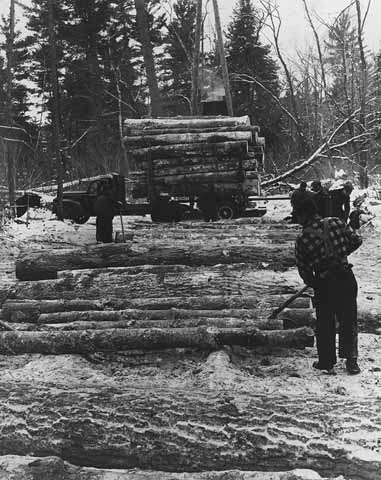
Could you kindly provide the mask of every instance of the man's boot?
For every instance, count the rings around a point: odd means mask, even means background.
[[[357,374],[358,374],[362,371],[361,370],[357,362],[357,358],[348,358],[346,361],[346,369],[348,373],[352,375]]]

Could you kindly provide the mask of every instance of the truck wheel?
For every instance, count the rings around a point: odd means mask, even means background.
[[[86,223],[89,218],[89,216],[85,214],[83,207],[78,203],[70,202],[65,202],[64,200],[63,205],[63,218],[72,220],[76,223],[78,224],[82,224]]]
[[[217,206],[217,213],[218,219],[227,220],[234,219],[237,215],[237,207],[234,202],[228,201],[222,201],[224,202],[220,202]]]

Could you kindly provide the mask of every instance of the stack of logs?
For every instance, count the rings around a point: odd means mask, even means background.
[[[238,229],[258,238],[254,241],[250,238],[244,245],[231,242],[237,225],[215,224],[209,227],[204,224],[164,227],[149,225],[135,231],[135,242],[98,246],[78,249],[29,252],[19,257],[16,263],[17,277],[23,281],[0,291],[3,302],[2,318],[5,325],[12,325],[14,330],[2,333],[1,353],[82,353],[100,350],[149,349],[188,347],[214,349],[222,345],[278,345],[302,348],[313,343],[312,331],[305,328],[292,328],[285,331],[283,327],[298,327],[299,322],[314,322],[309,298],[300,298],[287,313],[286,325],[281,317],[271,321],[267,319],[272,310],[296,290],[297,285],[289,282],[282,272],[294,264],[292,247],[296,232],[295,228],[287,226],[280,232],[277,228],[260,228],[248,220],[247,229],[242,226]],[[160,246],[164,240],[160,236],[176,238],[176,247]],[[278,239],[285,235],[288,240],[278,243],[271,243],[271,238]]]
[[[259,136],[259,127],[250,125],[249,116],[237,117],[182,117],[155,119],[126,119],[125,124],[125,144],[129,154],[131,173],[130,178],[134,183],[133,194],[136,198],[148,196],[149,180],[164,190],[168,189],[179,195],[184,194],[184,184],[198,186],[209,183],[236,186],[246,178],[256,178],[256,172],[261,171],[263,167],[263,156],[264,138]]]

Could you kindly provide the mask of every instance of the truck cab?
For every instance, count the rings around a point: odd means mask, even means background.
[[[94,210],[95,201],[102,191],[106,184],[110,187],[112,199],[116,202],[120,202],[122,207],[126,205],[125,184],[124,176],[117,173],[112,173],[93,178],[91,181],[81,183],[84,189],[78,190],[63,191],[63,218],[70,219],[79,224],[85,224],[90,217],[95,215]],[[58,201],[56,197],[53,201],[53,213],[57,214]]]

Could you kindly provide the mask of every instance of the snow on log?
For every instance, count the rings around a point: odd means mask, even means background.
[[[172,264],[195,266],[210,266],[220,264],[249,263],[256,269],[266,268],[277,270],[287,269],[295,264],[294,248],[291,244],[280,244],[268,246],[257,246],[233,245],[222,247],[190,243],[188,246],[178,247],[157,247],[132,249],[124,244],[117,244],[103,250],[97,247],[93,249],[88,247],[81,249],[59,249],[55,250],[30,252],[20,255],[16,260],[16,277],[21,280],[40,280],[57,278],[57,271],[112,267],[124,267],[141,265]]]
[[[224,311],[241,310],[240,318],[250,315],[251,310],[257,311],[259,309],[264,311],[274,309],[287,299],[288,295],[272,295],[259,298],[255,296],[229,295],[225,296],[176,297],[164,298],[140,298],[122,299],[113,297],[93,300],[82,299],[76,300],[8,300],[3,304],[1,312],[3,320],[13,322],[28,322],[37,323],[41,314],[50,314],[60,312],[101,311],[133,309],[137,312],[143,310],[150,316],[160,316],[159,311],[170,311],[173,318],[177,311],[185,312],[191,310],[195,312],[202,310],[215,311],[210,316],[224,315]],[[311,304],[310,297],[299,297],[291,304],[293,308],[309,308]]]
[[[372,398],[352,398],[338,394],[310,395],[255,395],[226,390],[216,392],[209,390],[154,389],[107,385],[80,388],[67,386],[63,389],[42,384],[6,382],[0,383],[0,402],[1,420],[0,455],[10,454],[44,456],[55,455],[76,465],[103,468],[158,470],[170,472],[197,472],[229,469],[279,471],[299,468],[316,470],[322,475],[360,480],[378,480],[381,469],[381,456],[378,440],[381,435],[379,403]]]
[[[223,345],[238,345],[250,347],[261,346],[275,347],[302,348],[314,345],[314,335],[312,330],[306,327],[292,330],[278,330],[266,331],[255,328],[217,328],[199,327],[197,328],[152,328],[130,329],[81,330],[65,331],[8,331],[0,332],[0,354],[13,355],[34,353],[45,354],[63,354],[90,353],[98,351],[112,351],[135,350],[139,349],[148,350],[175,348],[195,348],[207,350],[217,348]]]
[[[124,129],[132,129],[157,128],[161,129],[186,128],[207,128],[211,127],[244,126],[250,126],[250,118],[247,116],[235,117],[221,116],[189,117],[152,118],[146,119],[142,119],[128,118],[124,120]]]

